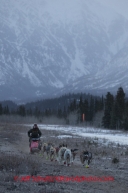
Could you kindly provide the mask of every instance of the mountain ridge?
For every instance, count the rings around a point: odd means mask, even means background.
[[[128,20],[112,10],[108,9],[94,0],[88,1],[82,1],[78,5],[78,0],[71,0],[70,2],[66,0],[55,0],[54,3],[50,0],[46,1],[18,1],[12,0],[11,2],[7,0],[6,2],[1,0],[0,17],[0,79],[0,99],[11,99],[16,100],[25,98],[48,97],[53,93],[72,92],[79,91],[85,91],[92,92],[93,90],[100,93],[112,89],[117,90],[117,87],[122,86],[127,90],[126,78],[127,66],[127,48],[128,37],[127,33],[128,27]]]

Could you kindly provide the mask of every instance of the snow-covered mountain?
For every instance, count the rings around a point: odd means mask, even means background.
[[[128,70],[128,20],[113,9],[102,4],[97,0],[26,0],[0,0],[0,100],[7,99],[17,99],[41,97],[45,98],[49,96],[52,97],[53,93],[58,95],[68,92],[96,92],[96,94],[104,92],[116,90],[120,85],[127,91],[128,87],[127,86],[128,78],[127,74]]]

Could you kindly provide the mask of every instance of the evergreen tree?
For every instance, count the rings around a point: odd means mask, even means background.
[[[61,109],[58,109],[58,114],[57,112],[58,118],[62,118],[63,114]]]
[[[27,111],[26,109],[26,114],[30,116],[34,115],[33,114],[32,109],[30,107]]]
[[[0,105],[0,115],[4,114],[3,113],[3,108],[1,103]]]
[[[94,113],[95,115],[95,110],[94,106],[95,106],[94,102],[94,98],[91,94],[91,97],[89,103],[89,108],[88,115],[88,119],[90,122],[91,123],[93,119]]]
[[[104,108],[104,97],[102,96],[100,104],[100,110],[103,110]]]
[[[105,99],[105,104],[104,115],[102,121],[102,125],[103,123],[104,128],[110,128],[111,123],[111,119],[112,111],[114,103],[114,96],[109,92],[108,92]]]
[[[74,99],[73,102],[70,103],[69,108],[69,113],[71,110],[71,112],[75,111],[77,106],[76,103],[76,99]]]
[[[38,107],[36,105],[35,111],[34,109],[34,114],[37,118],[38,117],[42,114],[41,113]]]
[[[82,115],[84,112],[83,99],[81,94],[79,104],[78,117],[79,115],[78,119],[81,123],[82,121]]]
[[[64,106],[63,112],[63,116],[66,120],[67,117],[67,114],[66,107]]]
[[[96,97],[95,100],[94,104],[95,106],[94,107],[95,113],[98,112],[100,107],[99,108],[100,104],[100,103],[98,99]]]
[[[85,99],[83,104],[84,112],[83,113],[85,117],[85,121],[88,121],[89,119],[89,115],[88,117],[89,113],[89,106],[88,101],[89,100]]]
[[[125,104],[125,108],[124,117],[123,128],[126,130],[128,130],[128,101],[126,101]]]
[[[124,116],[125,110],[125,94],[122,87],[120,87],[117,92],[117,94],[115,100],[116,115],[117,119],[116,126],[117,129],[122,129],[123,127]]]
[[[25,116],[26,114],[25,106],[24,105],[20,105],[18,108],[18,114],[22,116]]]
[[[116,129],[117,118],[116,115],[116,109],[115,100],[112,108],[111,115],[110,128],[112,129]]]
[[[11,114],[10,113],[9,110],[8,105],[3,108],[3,113],[7,115]]]

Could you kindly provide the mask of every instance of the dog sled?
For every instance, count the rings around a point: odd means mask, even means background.
[[[35,153],[39,153],[41,150],[42,144],[40,138],[31,138],[30,145],[30,152],[31,154]]]

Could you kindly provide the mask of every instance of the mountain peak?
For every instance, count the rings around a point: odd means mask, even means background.
[[[35,0],[22,1],[18,0],[6,1],[2,0],[0,10],[0,51],[0,92],[1,100],[6,99],[16,99],[29,98],[43,96],[47,97],[52,95],[52,92],[56,91],[56,93],[63,92],[87,91],[91,92],[92,90],[98,92],[106,91],[119,85],[123,86],[127,89],[125,82],[127,77],[125,76],[127,68],[126,64],[128,60],[126,52],[128,39],[128,20],[111,8],[105,6],[105,4],[100,2],[100,0],[80,0],[82,1],[74,0],[47,0]]]

